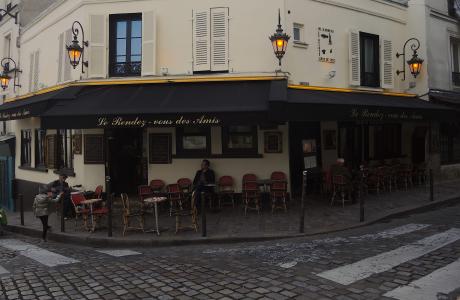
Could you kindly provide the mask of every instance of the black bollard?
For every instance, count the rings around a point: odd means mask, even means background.
[[[112,220],[112,216],[113,200],[115,196],[113,193],[110,195],[108,195],[107,203],[108,211],[108,237],[112,237],[113,235],[112,224],[113,226]]]
[[[365,221],[365,217],[364,202],[364,198],[361,194],[360,199],[360,222],[364,222]]]
[[[201,210],[202,228],[202,237],[206,237],[207,236],[206,219],[206,207],[205,194],[203,191],[201,194]]]
[[[24,224],[24,202],[23,195],[21,194],[18,195],[19,200],[20,212],[21,226],[24,226],[25,222]]]
[[[303,171],[303,175],[302,192],[301,200],[300,219],[299,233],[304,233],[305,215],[305,200],[306,196],[307,178],[307,171]]]
[[[430,200],[431,202],[434,201],[434,185],[433,170],[431,169],[429,170],[430,184]]]
[[[61,232],[65,232],[65,224],[64,207],[64,201],[63,196],[57,196],[61,198],[59,199],[60,205],[61,222]]]

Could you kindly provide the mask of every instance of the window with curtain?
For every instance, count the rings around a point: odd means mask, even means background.
[[[378,35],[369,34],[369,33],[360,32],[360,36],[361,56],[360,60],[361,62],[361,86],[376,87],[380,87],[380,50],[379,45],[380,41]]]
[[[45,168],[46,163],[45,158],[46,157],[45,153],[46,149],[46,130],[40,129],[36,129],[35,132],[35,167],[38,168]]]
[[[257,126],[236,125],[238,126],[228,126],[222,128],[222,150],[224,154],[257,154],[258,150],[257,131]]]
[[[202,127],[185,127],[181,128],[179,126],[176,130],[176,152],[178,155],[198,157],[205,157],[211,154],[211,143],[210,128]]]
[[[138,76],[141,74],[142,58],[142,14],[135,13],[137,14],[120,14],[110,15],[110,47],[109,51],[110,55],[110,76]]]
[[[72,135],[72,130],[68,129],[63,129],[58,131],[58,157],[57,155],[58,161],[58,169],[63,170],[73,170],[73,158]]]
[[[31,165],[31,141],[32,143],[31,136],[31,131],[32,130],[29,129],[25,130],[21,130],[21,166],[26,166],[30,167]]]

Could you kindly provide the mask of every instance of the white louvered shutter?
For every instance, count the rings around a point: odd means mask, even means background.
[[[156,20],[155,15],[153,11],[143,12],[142,21],[142,76],[155,75],[156,73]]]
[[[88,69],[89,77],[94,78],[105,78],[107,73],[107,64],[106,41],[106,15],[90,15],[90,27],[89,52],[87,57],[89,64]]]
[[[63,51],[65,50],[64,37],[64,33],[62,33],[59,35],[58,44],[58,48],[59,46],[58,53],[59,53],[58,60],[58,68],[57,81],[58,83],[63,81],[63,68],[64,58],[64,54],[67,54],[67,51]]]
[[[349,76],[350,86],[361,86],[361,79],[360,56],[360,36],[358,30],[350,30],[349,41]]]
[[[29,73],[29,92],[33,92],[33,86],[34,70],[34,66],[35,54],[33,51],[30,55]]]
[[[381,86],[382,88],[391,89],[394,87],[393,61],[393,48],[392,41],[388,40],[384,38],[380,38],[380,56]]]
[[[33,90],[36,91],[39,89],[39,64],[40,52],[38,49],[34,54],[34,58],[33,77]]]
[[[205,11],[193,11],[193,56],[194,60],[193,65],[193,71],[208,71],[211,69],[210,58],[210,14],[209,9]]]
[[[229,17],[228,19],[229,12],[229,8],[212,8],[210,13],[211,17],[211,71],[227,71],[229,66],[229,53],[228,49],[229,29]]]
[[[71,80],[71,69],[72,67],[70,63],[70,59],[68,55],[66,48],[65,50],[66,45],[70,45],[72,41],[73,37],[72,31],[73,30],[69,29],[65,32],[65,43],[63,47],[64,51],[62,61],[63,59],[63,81],[67,81]]]

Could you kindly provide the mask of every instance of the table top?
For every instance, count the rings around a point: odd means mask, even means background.
[[[157,203],[162,202],[167,200],[167,197],[148,197],[150,198],[146,198],[142,201],[149,203]]]
[[[80,202],[83,204],[91,204],[102,201],[102,199],[88,199]]]

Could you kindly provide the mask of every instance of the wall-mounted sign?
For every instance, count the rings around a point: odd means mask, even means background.
[[[121,116],[109,117],[99,117],[97,120],[97,127],[138,127],[142,128],[147,127],[157,127],[180,126],[180,125],[187,126],[220,125],[222,121],[218,118],[213,116],[201,115],[200,117],[194,118],[182,116],[178,116],[177,118],[163,119],[158,118],[158,119],[143,117],[125,117]]]
[[[18,111],[2,112],[0,115],[0,120],[4,120],[17,119],[26,118],[30,116],[31,114],[30,110],[28,109],[23,108],[21,109],[16,110]]]
[[[372,110],[368,109],[355,109],[357,108],[351,110],[351,118],[359,120],[373,120],[377,121],[388,120],[424,120],[423,116],[414,112],[390,112],[379,109]]]
[[[335,40],[334,37],[334,30],[322,27],[318,27],[318,47],[319,61],[322,62],[331,63],[335,63],[336,59],[335,58],[335,49],[334,44]]]

